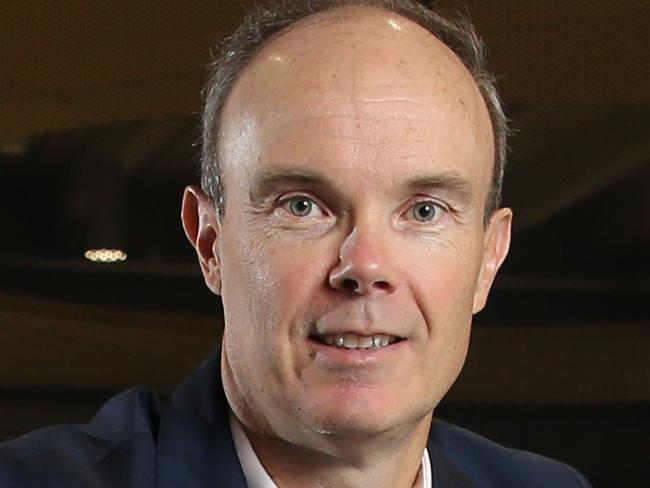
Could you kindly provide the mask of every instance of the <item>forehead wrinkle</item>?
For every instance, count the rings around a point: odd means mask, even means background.
[[[339,80],[333,81],[329,79],[325,81],[319,81],[311,77],[304,82],[288,81],[283,81],[282,86],[294,90],[298,89],[303,90],[308,94],[319,93],[318,100],[327,101],[348,101],[352,100],[352,96],[348,95],[341,95],[325,96],[322,94],[330,91],[337,93],[341,88],[345,89],[349,84]],[[397,101],[395,102],[419,102],[416,97],[398,96],[390,97],[369,97],[362,99],[368,102]],[[404,92],[406,88],[410,89],[417,88],[423,91],[431,91],[435,94],[434,87],[434,83],[417,83],[413,81],[409,81],[408,86],[400,86],[400,92]],[[360,88],[370,89],[375,88],[394,88],[396,84],[394,81],[389,83],[366,83],[362,85],[356,85]]]
[[[417,143],[423,143],[428,142],[423,139],[393,139],[389,140],[381,139],[373,140],[363,139],[359,139],[352,136],[347,136],[344,134],[332,134],[324,133],[331,139],[341,139],[354,145],[366,145],[370,146],[375,145],[390,145],[394,144]]]
[[[449,122],[449,118],[431,111],[429,116],[412,116],[400,113],[396,114],[392,111],[371,111],[371,115],[359,113],[354,114],[338,113],[313,113],[318,110],[308,110],[309,115],[300,114],[291,119],[290,125],[282,126],[288,130],[299,125],[306,133],[360,143],[391,143],[400,142],[425,143],[437,138],[436,127]],[[345,107],[340,112],[346,112]]]
[[[328,128],[327,134],[376,131],[387,133],[391,133],[396,130],[416,131],[421,132],[422,129],[433,130],[440,124],[447,123],[460,123],[467,117],[459,114],[451,119],[447,116],[441,117],[439,104],[407,99],[397,100],[393,99],[375,100],[362,99],[350,104],[351,97],[341,97],[337,99],[311,101],[299,104],[302,108],[299,114],[295,114],[295,121],[317,127],[320,132],[324,127]],[[470,131],[475,131],[475,126],[466,128]]]
[[[369,122],[388,122],[392,121],[431,122],[434,120],[430,118],[418,117],[364,117],[362,118],[345,115],[327,115],[310,115],[304,116],[300,119],[307,120],[321,120],[325,119],[342,120],[352,120],[356,121],[361,120]]]
[[[362,98],[358,99],[366,103],[412,103],[422,105],[422,104],[433,105],[429,103],[423,103],[422,101],[411,98],[405,97],[385,97],[383,98]],[[337,97],[319,97],[318,101],[319,103],[334,102],[347,102],[352,101],[352,97],[348,96],[339,96]]]
[[[336,99],[318,100],[301,104],[304,109],[299,115],[299,120],[311,121],[318,120],[350,121],[377,122],[435,122],[435,105],[412,100],[400,100],[390,99],[369,101],[365,99],[357,104],[357,111],[351,113],[348,97]],[[405,105],[413,108],[422,107],[427,108],[431,107],[431,111],[426,112],[432,116],[413,116],[414,110],[403,111]]]
[[[397,104],[395,105],[409,104],[421,106],[429,106],[434,107],[437,105],[431,101],[418,100],[417,98],[407,97],[370,97],[366,96],[362,97],[345,96],[327,97],[317,96],[319,97],[310,104],[316,107],[320,105],[334,105],[343,102],[345,103],[354,102],[366,104]],[[309,96],[313,96],[311,93]]]

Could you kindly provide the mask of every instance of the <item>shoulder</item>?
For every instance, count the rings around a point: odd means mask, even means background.
[[[436,450],[479,486],[484,487],[514,488],[524,486],[531,488],[548,488],[591,487],[582,475],[570,466],[543,456],[520,450],[504,447],[479,435],[436,418],[432,425],[430,436],[430,447]]]
[[[113,397],[102,407],[88,424],[78,424],[62,425],[43,428],[8,442],[0,443],[0,487],[48,487],[81,486],[105,487],[112,486],[149,486],[155,466],[155,440],[160,414],[159,401],[155,394],[142,388],[132,388]],[[135,471],[131,465],[137,465]]]

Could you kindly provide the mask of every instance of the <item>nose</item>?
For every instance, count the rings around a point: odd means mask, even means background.
[[[395,289],[397,283],[394,269],[390,258],[382,247],[383,241],[380,236],[368,232],[363,233],[356,227],[346,238],[342,244],[340,250],[339,261],[329,274],[329,282],[331,287],[337,290],[360,295],[373,295],[379,293],[392,293]]]

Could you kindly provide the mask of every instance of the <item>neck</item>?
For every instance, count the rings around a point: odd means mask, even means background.
[[[330,435],[323,439],[320,445],[307,447],[245,430],[250,442],[261,463],[279,488],[358,488],[372,486],[378,488],[419,488],[421,481],[420,469],[422,456],[426,445],[432,416],[429,414],[412,429],[399,435],[381,435],[361,438],[357,437],[338,437]]]

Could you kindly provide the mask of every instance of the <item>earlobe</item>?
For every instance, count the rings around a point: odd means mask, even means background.
[[[220,224],[216,209],[211,200],[199,187],[189,186],[184,190],[181,215],[182,224],[187,238],[195,249],[206,284],[213,293],[219,295],[221,291],[221,269],[218,251],[218,240],[220,232]]]
[[[498,271],[505,259],[509,251],[511,236],[511,230],[513,214],[511,208],[500,208],[494,212],[485,233],[485,237],[483,255],[483,260],[479,274],[474,296],[473,311],[474,315],[479,312],[484,308],[487,301],[488,295]]]

